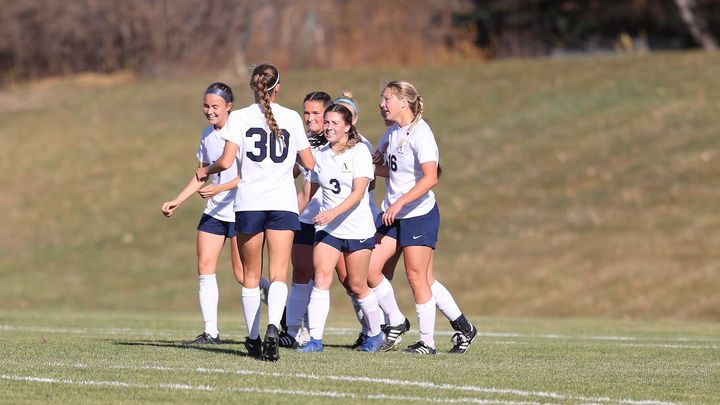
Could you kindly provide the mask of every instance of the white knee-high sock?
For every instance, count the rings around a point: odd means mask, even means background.
[[[455,321],[462,313],[451,294],[446,288],[446,287],[436,280],[431,286],[431,290],[436,303],[437,308],[440,310],[449,321]]]
[[[259,337],[260,317],[260,304],[261,300],[259,287],[253,288],[248,288],[242,287],[242,293],[243,311],[248,332],[249,339],[256,339]]]
[[[434,336],[434,332],[436,308],[435,298],[431,298],[429,301],[423,304],[416,304],[416,310],[419,322],[419,327],[420,339],[428,346],[433,348],[435,347]]]
[[[307,312],[313,285],[312,283],[307,283],[303,284],[299,283],[293,283],[288,295],[286,316],[287,332],[291,337],[296,337],[304,317]]]
[[[323,339],[323,333],[330,307],[330,297],[329,290],[324,290],[313,287],[308,308],[309,322],[309,331],[311,338],[318,340]]]
[[[390,325],[398,325],[404,322],[405,318],[403,314],[400,311],[395,298],[393,288],[390,282],[383,276],[383,281],[376,287],[372,289],[375,293],[377,297],[379,306],[388,317],[388,321]]]
[[[369,329],[367,333],[368,336],[376,336],[381,333],[380,325],[383,319],[382,312],[378,304],[377,296],[371,289],[370,292],[365,298],[359,299],[356,299],[360,306]]]
[[[198,277],[199,281],[199,287],[198,294],[201,313],[204,323],[204,332],[211,335],[213,337],[217,337],[219,333],[218,328],[217,314],[218,310],[219,295],[218,286],[215,273],[208,275],[201,275]]]
[[[350,298],[352,306],[353,306],[354,312],[358,321],[361,326],[361,333],[368,336],[369,330],[368,324],[367,322],[367,318],[364,314],[362,307],[358,299],[353,293],[347,292],[347,293]],[[374,291],[373,293],[371,289],[371,292],[374,296]],[[380,312],[382,315],[382,310]]]
[[[268,292],[268,324],[273,324],[280,330],[280,324],[287,300],[288,292],[287,283],[275,281],[271,283]]]

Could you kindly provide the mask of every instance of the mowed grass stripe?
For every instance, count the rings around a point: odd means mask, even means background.
[[[373,394],[362,396],[356,394],[331,391],[308,391],[304,390],[268,389],[250,387],[244,388],[218,388],[207,385],[196,386],[178,383],[142,384],[117,381],[105,381],[61,379],[48,377],[22,376],[1,374],[0,379],[14,381],[89,386],[106,386],[117,388],[159,389],[203,391],[209,392],[218,391],[245,393],[253,393],[277,395],[320,397],[355,399],[422,402],[433,403],[469,403],[515,405],[538,405],[547,403],[521,401],[507,401],[491,399],[473,398],[431,398],[393,395]],[[665,404],[657,402],[642,402],[638,404]]]
[[[535,397],[545,399],[565,401],[600,402],[621,403],[637,405],[644,404],[672,404],[674,403],[655,400],[638,400],[604,397],[590,397],[547,391],[531,391],[508,388],[482,387],[469,385],[439,384],[428,381],[421,381],[337,375],[323,375],[303,373],[284,373],[242,369],[234,370],[198,368],[178,368],[163,366],[139,366],[117,365],[108,366],[83,364],[66,364],[54,362],[45,364],[52,367],[90,369],[115,369],[135,371],[160,371],[178,373],[230,374],[234,375],[267,377],[274,378],[295,378],[305,380],[360,383],[411,387],[419,389],[438,390],[457,392],[479,393],[497,395],[506,395],[531,398]],[[403,400],[420,400],[428,402],[473,402],[486,400],[475,398],[450,399],[446,398],[428,401],[428,397],[387,396],[384,400],[392,397]],[[342,396],[352,398],[358,398],[352,393],[334,393],[328,396]],[[493,400],[492,403],[520,403]],[[370,395],[367,399],[378,399],[377,396]],[[258,388],[258,392],[265,392],[269,390]],[[159,384],[162,388],[166,388],[167,384]],[[317,396],[313,393],[309,396]],[[205,389],[211,391],[216,389]],[[288,391],[297,393],[298,391]]]

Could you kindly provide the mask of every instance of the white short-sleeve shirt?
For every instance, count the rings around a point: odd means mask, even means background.
[[[321,212],[336,207],[348,197],[352,191],[353,179],[366,176],[371,181],[374,177],[374,167],[371,154],[366,144],[359,143],[337,155],[328,144],[318,149],[315,155],[316,165],[312,173],[312,182],[319,183],[322,196]],[[316,231],[325,231],[338,239],[365,239],[373,237],[376,229],[369,201],[369,194],[366,188],[360,202],[354,207],[342,214],[326,225],[316,225]]]
[[[322,203],[322,190],[318,188],[318,191],[312,196],[307,205],[300,215],[300,222],[307,224],[314,224],[313,219],[320,211],[320,207]],[[370,206],[373,218],[377,217],[379,213],[379,210],[376,205],[374,200],[373,191],[369,191],[369,195],[368,202]],[[306,171],[302,166],[300,169],[305,182],[311,182],[311,172]],[[368,148],[368,151],[372,153],[373,149],[372,145],[364,136],[360,135],[361,142]],[[318,148],[322,148],[322,146],[313,149],[313,156],[317,152]]]
[[[223,138],[238,145],[237,162],[240,179],[234,205],[234,211],[286,211],[298,213],[297,196],[292,170],[299,151],[310,147],[309,143],[304,131],[302,121],[298,113],[273,102],[271,109],[278,125],[284,133],[284,143],[271,133],[259,104],[253,104],[230,114]]]
[[[439,151],[432,130],[422,118],[411,128],[407,127],[403,128],[395,124],[388,128],[379,143],[380,147],[387,142],[386,160],[389,167],[389,175],[386,184],[386,195],[382,204],[382,211],[386,210],[403,195],[410,191],[422,176],[421,164],[429,161],[439,162]],[[399,212],[396,218],[400,219],[420,216],[429,212],[436,203],[433,191],[429,191],[417,199],[405,205]]]
[[[196,156],[199,162],[209,165],[213,163],[222,155],[225,143],[221,135],[225,130],[225,126],[217,131],[212,124],[202,131]],[[204,213],[222,221],[231,222],[235,221],[234,207],[234,202],[236,194],[236,188],[219,193],[208,200],[205,208]],[[211,184],[216,185],[223,184],[233,180],[237,175],[237,167],[234,161],[231,167],[223,171],[210,176]]]

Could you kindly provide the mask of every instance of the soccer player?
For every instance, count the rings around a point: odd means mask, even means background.
[[[250,87],[255,97],[255,103],[231,113],[223,137],[226,141],[222,156],[210,166],[200,168],[195,172],[198,179],[229,168],[236,157],[240,179],[234,205],[239,250],[244,270],[243,308],[249,335],[244,344],[249,354],[267,361],[277,361],[279,357],[279,326],[288,294],[287,274],[295,229],[299,230],[297,195],[292,171],[296,161],[309,170],[313,170],[314,163],[308,140],[304,133],[302,120],[295,111],[274,102],[280,89],[280,76],[276,66],[262,63],[253,70],[250,82]],[[268,291],[268,325],[262,342],[259,336],[259,322],[260,296],[259,281],[262,273],[263,247],[266,243],[268,248],[268,268],[270,283]]]
[[[375,226],[369,202],[368,185],[374,177],[374,167],[371,154],[367,146],[362,144],[357,130],[352,123],[352,114],[348,108],[339,104],[332,104],[324,113],[324,129],[328,143],[315,153],[316,165],[312,175],[312,184],[311,194],[320,187],[322,191],[322,201],[320,213],[313,218],[316,228],[313,256],[315,271],[315,285],[312,291],[308,310],[311,340],[297,351],[304,352],[323,352],[322,336],[330,305],[329,289],[333,278],[332,273],[342,255],[345,262],[346,282],[359,303],[370,329],[369,336],[359,350],[370,352],[377,351],[382,342],[381,324],[383,316],[375,295],[368,287],[367,280],[369,261],[374,244]]]
[[[303,187],[298,196],[300,206],[305,208],[301,211],[299,218],[301,229],[295,232],[292,249],[291,258],[293,268],[292,277],[292,284],[288,298],[286,316],[287,331],[280,334],[280,347],[293,347],[304,345],[310,339],[306,329],[302,327],[303,319],[306,315],[312,289],[314,273],[313,260],[313,250],[315,231],[313,219],[319,212],[321,201],[321,193],[317,192],[311,196],[310,172],[296,166],[303,177]],[[323,130],[323,117],[326,107],[331,104],[331,98],[326,92],[316,91],[306,95],[303,101],[303,117],[307,130],[306,135],[312,148],[316,150],[327,143]]]
[[[217,315],[219,297],[218,286],[216,279],[216,265],[227,238],[231,238],[231,261],[236,281],[243,284],[243,270],[236,242],[235,219],[233,208],[236,186],[239,181],[234,163],[229,169],[211,176],[211,184],[203,187],[204,182],[192,177],[186,186],[175,199],[163,203],[161,209],[165,217],[170,217],[183,202],[196,192],[208,201],[198,226],[197,241],[197,269],[199,277],[199,303],[204,325],[204,332],[196,337],[191,343],[198,344],[220,344]],[[233,94],[231,88],[224,83],[216,82],[207,88],[203,97],[203,111],[209,125],[201,131],[199,146],[196,155],[199,167],[206,166],[213,162],[222,154],[224,141],[219,135],[224,131],[233,102]]]
[[[451,321],[451,325],[457,332],[452,339],[454,345],[450,353],[464,353],[476,335],[476,329],[460,311],[447,289],[434,279],[432,271],[432,258],[437,239],[439,224],[439,212],[432,188],[437,184],[439,155],[433,132],[422,118],[423,100],[413,85],[407,82],[393,81],[385,86],[381,96],[380,108],[384,119],[395,123],[387,129],[379,144],[379,149],[383,154],[388,166],[378,166],[376,173],[387,176],[387,191],[383,204],[382,224],[378,229],[378,248],[373,252],[370,267],[369,285],[380,285],[386,281],[381,272],[386,261],[396,256],[398,247],[402,253],[407,275],[414,297],[419,324],[420,340],[407,348],[408,353],[435,354],[434,329],[436,304]],[[400,336],[410,328],[407,322],[399,324],[391,324],[385,328],[386,338],[380,350],[390,350],[398,345]]]

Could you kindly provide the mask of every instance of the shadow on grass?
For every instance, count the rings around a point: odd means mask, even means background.
[[[242,344],[243,342],[228,340],[224,340],[221,345],[209,345],[193,344],[186,341],[156,340],[140,340],[136,341],[115,341],[113,344],[125,346],[138,346],[172,348],[204,351],[216,353],[228,354],[245,357],[252,357],[248,352],[221,347],[227,344]]]

